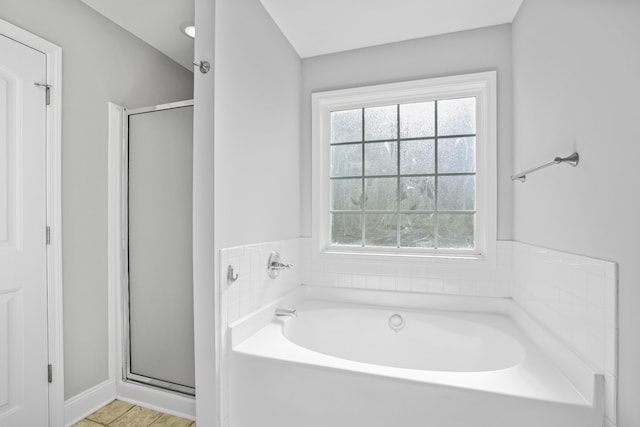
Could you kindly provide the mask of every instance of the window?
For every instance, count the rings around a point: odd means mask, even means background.
[[[313,184],[314,239],[320,252],[433,256],[451,256],[486,258],[495,246],[495,157],[496,153],[495,130],[495,72],[489,72],[319,93],[313,94],[313,115],[314,177]]]

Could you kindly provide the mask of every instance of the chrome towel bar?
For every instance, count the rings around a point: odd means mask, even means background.
[[[562,163],[566,163],[574,167],[578,165],[579,161],[579,155],[576,151],[570,155],[566,157],[556,157],[552,160],[539,166],[511,176],[511,180],[513,181],[517,180],[521,182],[526,182],[526,176],[529,174],[545,168],[552,165]]]

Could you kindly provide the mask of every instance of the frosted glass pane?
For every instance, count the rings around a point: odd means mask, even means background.
[[[362,175],[362,144],[348,144],[346,145],[337,145],[331,146],[331,177],[360,176]]]
[[[339,180],[331,180],[331,210],[361,210],[362,189],[362,179],[341,179]]]
[[[431,137],[435,135],[435,102],[430,102],[404,104],[400,105],[400,138],[410,138]]]
[[[431,174],[435,173],[435,142],[432,140],[418,140],[414,141],[402,141],[400,147],[400,173],[404,175],[411,174]]]
[[[365,246],[374,246],[397,247],[397,214],[367,214],[365,218]]]
[[[128,153],[129,157],[128,180],[129,282],[128,280],[130,359],[132,373],[190,387],[195,387],[193,309],[192,205],[193,147],[193,106],[189,106],[129,116]]]
[[[453,135],[476,134],[475,111],[475,98],[464,98],[457,99],[438,101],[438,110],[437,114],[438,118],[438,135]]]
[[[438,210],[475,210],[475,176],[440,176],[438,179]]]
[[[435,248],[435,223],[433,214],[406,214],[400,216],[400,246],[403,247],[430,248]]]
[[[361,108],[356,110],[338,111],[331,113],[331,143],[350,142],[362,141],[362,112]]]
[[[396,210],[397,204],[397,178],[372,178],[370,179],[365,179],[365,210]]]
[[[435,210],[435,177],[409,177],[400,179],[400,210]]]
[[[355,245],[362,245],[362,214],[331,214],[331,238],[332,244]]]
[[[438,218],[438,248],[449,248],[472,249],[475,247],[474,236],[474,230],[475,214],[440,214]]]
[[[467,138],[453,138],[439,139],[438,144],[438,165],[439,173],[471,173],[475,172],[475,137]]]
[[[390,106],[367,108],[364,110],[365,122],[365,140],[367,141],[391,139],[397,139],[397,106],[395,105]]]
[[[365,144],[365,175],[397,175],[397,142],[385,142],[383,143],[369,143]]]

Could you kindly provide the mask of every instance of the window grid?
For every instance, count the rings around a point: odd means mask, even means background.
[[[361,173],[362,177],[361,181],[362,183],[361,185],[362,189],[360,206],[361,204],[361,212],[360,216],[361,222],[361,246],[364,248],[366,240],[366,225],[365,204],[366,200],[365,185],[365,159],[366,161],[365,152],[365,147],[364,143],[365,139],[365,110],[366,109],[362,108],[361,119],[362,124],[361,135],[362,168]]]
[[[397,159],[396,165],[397,169],[396,188],[396,209],[397,213],[396,228],[396,247],[400,248],[401,244],[401,230],[400,211],[399,213],[401,200],[400,187],[401,171],[400,167],[401,159],[401,154],[400,141],[399,139],[401,134],[400,129],[400,103],[396,107],[396,129],[398,140],[396,143],[397,145]]]
[[[360,145],[362,169],[360,175],[350,176],[330,177],[331,181],[357,178],[361,180],[361,198],[359,211],[330,209],[330,214],[354,214],[359,212],[361,223],[361,236],[360,247],[366,247],[366,214],[396,214],[396,248],[401,248],[401,214],[434,214],[434,242],[433,249],[439,249],[439,217],[443,214],[461,215],[466,214],[476,214],[477,210],[442,210],[438,208],[439,188],[439,177],[452,176],[476,176],[476,172],[457,172],[439,173],[439,139],[450,139],[476,137],[477,133],[469,134],[459,134],[439,136],[438,131],[438,108],[439,100],[434,100],[434,136],[428,137],[421,137],[401,138],[400,106],[405,104],[396,104],[396,139],[366,140],[365,133],[366,122],[365,117],[365,107],[361,109],[361,141],[355,141],[330,143],[331,146]],[[401,195],[400,178],[409,178],[412,177],[434,177],[434,210],[404,210],[400,209]],[[434,173],[418,174],[401,174],[401,142],[434,140]],[[367,144],[380,143],[395,142],[397,149],[396,169],[397,173],[392,175],[365,175],[365,148]],[[367,178],[396,178],[396,210],[365,210],[365,183]]]
[[[435,195],[435,207],[437,212],[438,206],[439,185],[438,168],[438,159],[439,155],[438,144],[438,103],[439,102],[435,101],[434,110],[434,133],[435,139],[434,143],[435,147],[435,157],[434,161],[435,165],[435,187],[434,191]],[[438,249],[439,245],[439,214],[435,212],[434,217],[435,217],[434,222],[434,248]]]
[[[426,140],[435,140],[436,136],[431,136],[427,137],[416,137],[406,138],[384,139],[375,140],[357,141],[339,142],[333,143],[329,144],[333,146],[354,145],[360,145],[364,142],[366,144],[378,143],[387,142],[395,142],[399,140],[403,142],[409,141]],[[446,135],[437,137],[439,139],[452,139],[459,138],[474,137],[478,134],[456,134],[454,135]]]

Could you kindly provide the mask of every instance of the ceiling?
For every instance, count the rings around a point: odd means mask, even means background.
[[[193,53],[194,45],[193,40],[181,32],[181,26],[194,23],[194,0],[80,0],[123,28],[133,34],[189,70],[193,71]]]
[[[260,0],[269,13],[301,57],[308,57],[365,47],[512,22],[523,0]]]
[[[303,58],[412,39],[512,22],[523,0],[259,0],[298,53]],[[190,70],[193,70],[193,40],[180,33],[181,26],[194,21],[194,0],[80,0],[86,4]]]

